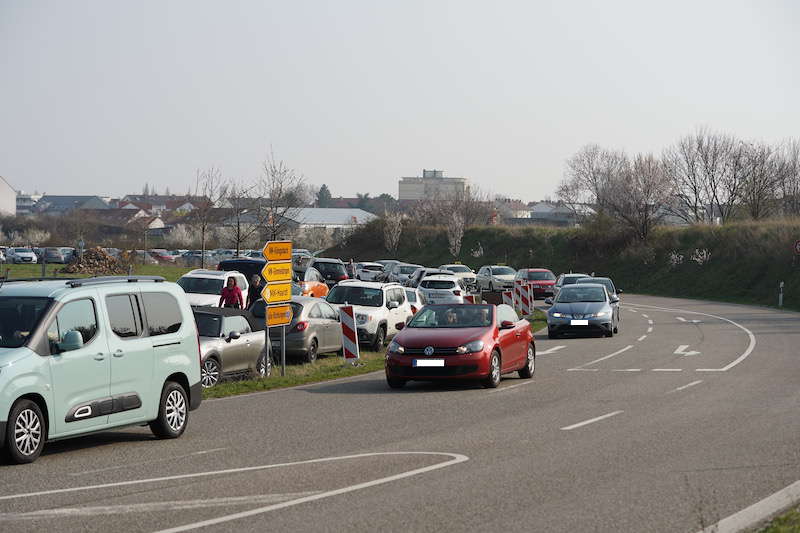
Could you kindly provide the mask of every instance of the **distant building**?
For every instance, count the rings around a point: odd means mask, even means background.
[[[445,198],[468,193],[470,186],[467,178],[459,177],[446,177],[443,170],[431,170],[423,169],[422,177],[401,177],[399,183],[399,193],[398,198],[401,202],[405,200],[410,200],[414,201],[432,198]]]
[[[50,215],[61,215],[77,209],[110,209],[110,206],[100,196],[72,196],[50,195],[44,195],[37,204],[37,212]]]
[[[377,216],[361,209],[351,208],[299,208],[290,210],[284,216],[290,219],[297,223],[300,228],[319,227],[323,227],[327,229],[344,229],[351,228],[365,224],[378,218]]]
[[[5,216],[14,216],[17,214],[16,207],[16,190],[0,175],[0,215]]]
[[[494,203],[494,205],[501,217],[505,219],[511,218],[518,219],[526,219],[531,217],[531,209],[528,205],[517,199],[501,198],[497,198]]]
[[[18,191],[16,198],[16,209],[18,215],[30,215],[35,213],[37,204],[42,197],[42,195],[37,193],[32,194],[28,194],[23,191]]]

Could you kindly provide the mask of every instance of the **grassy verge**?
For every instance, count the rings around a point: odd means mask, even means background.
[[[302,385],[363,374],[380,370],[384,368],[384,354],[375,352],[361,352],[361,366],[345,365],[342,358],[337,356],[330,356],[319,359],[314,364],[287,365],[285,376],[280,376],[280,367],[273,367],[272,376],[262,380],[247,380],[223,382],[209,389],[203,391],[204,398],[217,398]]]
[[[531,324],[532,331],[535,332],[547,326],[546,314],[542,311],[538,309],[535,309],[533,315],[527,318]]]
[[[140,275],[145,275],[162,276],[168,281],[174,282],[180,277],[191,269],[183,266],[163,265],[135,265],[133,268],[133,274]],[[0,266],[0,277],[8,275],[11,278],[30,278],[42,276],[42,265],[4,264]],[[46,267],[46,277],[63,277],[67,278],[86,277],[86,275],[76,274],[61,274],[57,272],[65,266],[57,264],[52,265],[48,264]]]
[[[767,524],[764,528],[760,529],[758,533],[800,533],[800,507],[797,507],[775,518]]]

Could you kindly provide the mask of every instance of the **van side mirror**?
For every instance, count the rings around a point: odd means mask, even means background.
[[[395,326],[398,331],[403,329],[405,326],[406,325],[405,322],[399,322],[395,324]]]
[[[507,329],[511,329],[515,327],[515,323],[511,321],[507,320],[501,322],[500,327],[501,330]]]
[[[236,340],[240,338],[241,336],[239,332],[235,331],[231,331],[228,336],[226,340],[227,342],[231,342],[232,340]]]
[[[622,294],[623,292],[623,290],[621,289],[617,289],[616,292],[618,294]]]
[[[397,309],[399,307],[399,303],[396,301],[389,301],[387,305],[387,308],[391,310],[393,309]]]
[[[57,344],[58,349],[62,352],[74,351],[83,347],[84,345],[82,334],[76,330],[72,330],[67,332],[64,336],[63,340]]]

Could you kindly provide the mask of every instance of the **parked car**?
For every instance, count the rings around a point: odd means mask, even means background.
[[[446,264],[439,266],[439,269],[448,271],[456,275],[460,279],[462,280],[462,284],[467,291],[477,291],[477,278],[475,272],[467,266],[462,264]]]
[[[252,279],[252,275],[261,275],[261,272],[266,264],[266,260],[261,257],[256,258],[240,258],[230,259],[219,262],[216,268],[220,271],[237,271],[245,275],[248,280]]]
[[[203,262],[206,266],[210,266],[217,263],[217,262],[210,251],[205,251],[205,253],[199,250],[190,250],[181,255],[181,260],[188,266],[200,266]]]
[[[286,352],[289,356],[300,357],[306,362],[314,362],[319,354],[337,352],[342,349],[342,330],[338,311],[324,300],[316,298],[300,296],[293,296],[291,303],[293,314],[292,322],[286,328]],[[280,348],[281,333],[280,328],[271,328],[270,333],[273,349],[277,352]]]
[[[263,320],[259,321],[248,310],[214,307],[194,307],[193,311],[200,340],[201,368],[201,383],[203,388],[208,388],[217,384],[224,375],[247,374],[259,378],[269,377],[271,370],[271,361],[267,354]]]
[[[40,260],[49,263],[53,263],[64,264],[68,262],[59,248],[49,247],[44,249]]]
[[[417,288],[421,280],[426,277],[439,274],[451,276],[454,276],[454,274],[446,270],[434,268],[420,267],[415,270],[403,284],[403,286]]]
[[[385,281],[404,284],[415,271],[420,268],[423,268],[422,265],[403,263],[397,263],[391,268]]]
[[[423,278],[419,285],[419,290],[427,303],[432,304],[453,304],[464,303],[464,295],[466,292],[460,284],[461,280],[452,274],[446,275],[434,275]]]
[[[613,305],[619,302],[618,297],[612,297],[603,284],[570,284],[561,288],[547,313],[548,337],[553,339],[564,333],[602,333],[607,337],[611,337],[618,332],[618,320],[615,316]]]
[[[425,304],[425,299],[419,289],[415,288],[406,287],[405,291],[407,299],[411,307],[412,314],[416,314]]]
[[[163,249],[151,249],[150,252],[152,257],[156,259],[160,263],[174,263],[176,260],[176,256],[170,254],[167,250]]]
[[[6,258],[5,251],[4,249],[0,249],[0,263],[4,263],[6,262]]]
[[[343,280],[349,279],[344,263],[339,259],[315,257],[309,264],[307,268],[314,268],[321,274],[329,288],[332,287]]]
[[[59,248],[64,258],[66,263],[71,262],[75,258],[76,254],[76,249],[71,247],[61,247]],[[119,249],[113,249],[118,251],[116,255],[112,257],[118,257],[119,253]]]
[[[31,463],[40,455],[46,441],[81,435],[123,426],[148,424],[158,438],[177,438],[185,431],[190,411],[196,409],[201,401],[199,346],[192,312],[180,288],[157,277],[124,276],[38,282],[6,281],[0,293],[0,426],[4,451],[13,463]]]
[[[327,302],[335,306],[348,305],[353,305],[355,315],[358,341],[369,345],[374,352],[382,348],[388,338],[393,337],[399,330],[397,326],[406,322],[407,318],[413,315],[410,304],[406,296],[404,288],[400,284],[392,283],[363,282],[356,280],[349,280],[340,283],[332,289],[326,298]]]
[[[433,381],[443,379],[464,379],[481,380],[484,386],[492,388],[499,386],[502,374],[517,372],[521,378],[531,378],[535,370],[535,345],[529,322],[523,319],[508,305],[473,304],[451,305],[429,305],[419,311],[392,341],[387,350],[385,368],[387,382],[390,388],[401,388],[410,380]]]
[[[320,298],[326,297],[329,292],[329,288],[321,273],[312,267],[306,269],[301,271],[294,270],[294,279],[301,287],[302,291],[302,295]]]
[[[377,260],[376,263],[383,265],[384,268],[382,273],[377,275],[373,281],[387,281],[390,270],[397,264],[401,262],[398,260]]]
[[[589,277],[589,275],[580,273],[573,273],[563,274],[559,275],[554,285],[553,292],[553,298],[557,297],[558,293],[562,286],[569,285],[576,283],[578,279]]]
[[[493,292],[503,290],[512,290],[516,273],[512,268],[502,265],[487,265],[481,267],[476,275],[477,283],[479,290],[486,290]]]
[[[14,264],[35,264],[38,262],[38,258],[34,251],[30,248],[18,247],[7,248],[7,262]]]
[[[249,284],[245,275],[236,271],[221,271],[196,269],[187,273],[177,280],[177,284],[184,290],[191,306],[205,306],[218,307],[222,288],[226,286],[229,278],[234,278],[242,292],[245,306]]]
[[[524,280],[530,283],[534,299],[539,298],[544,298],[553,296],[556,277],[550,270],[542,268],[527,268],[518,270],[515,276],[515,280]]]
[[[360,262],[356,264],[355,279],[366,281],[374,281],[376,277],[383,273],[384,267],[380,263],[374,262]]]

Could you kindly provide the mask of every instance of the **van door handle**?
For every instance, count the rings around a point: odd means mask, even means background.
[[[102,361],[105,360],[105,354],[101,353],[97,353],[94,357],[94,360],[98,361]]]
[[[113,356],[119,358],[124,356],[124,353],[120,348],[113,353]]]

